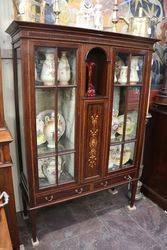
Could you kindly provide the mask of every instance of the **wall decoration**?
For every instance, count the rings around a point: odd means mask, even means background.
[[[15,18],[21,21],[28,21],[41,22],[41,23],[45,22],[45,11],[46,1],[44,0],[29,0],[31,1],[23,0],[13,0],[13,2],[15,9]]]
[[[166,39],[167,20],[164,18],[167,13],[167,1],[163,0],[105,0],[107,1],[99,0],[57,0],[60,9],[59,18],[59,24],[63,25],[76,26],[87,28],[102,29],[109,31],[113,31],[113,25],[112,21],[114,5],[116,2],[118,7],[117,16],[119,18],[114,28],[116,32],[124,33],[131,32],[133,33],[130,27],[140,15],[139,11],[142,11],[142,16],[143,24],[146,28],[144,33],[140,34],[146,36],[155,37],[161,40],[161,42],[156,44],[153,58],[152,75],[152,87],[157,88],[161,86],[161,81],[163,77],[164,63],[164,59],[166,55],[166,45],[167,37]],[[13,1],[17,7],[17,13],[20,13],[19,19],[27,21],[37,21],[55,24],[55,17],[53,7],[55,0],[33,0],[29,1],[25,0],[13,0]],[[149,27],[149,34],[147,31]],[[42,6],[44,8],[38,8]]]

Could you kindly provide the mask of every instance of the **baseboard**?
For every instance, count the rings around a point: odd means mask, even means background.
[[[150,199],[164,210],[166,211],[167,209],[167,199],[164,198],[159,194],[148,186],[144,184],[143,183],[142,190],[143,194],[147,197],[150,198]]]

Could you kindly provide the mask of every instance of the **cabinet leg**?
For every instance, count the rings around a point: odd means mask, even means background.
[[[136,206],[134,205],[136,192],[137,188],[137,181],[135,181],[131,183],[131,193],[130,204],[128,206],[128,210],[133,211],[131,210],[136,210]]]
[[[36,231],[36,218],[37,212],[36,210],[32,210],[29,212],[31,227],[32,237],[31,241],[33,246],[34,247],[39,245],[39,242],[37,238]]]
[[[22,197],[23,211],[23,218],[24,220],[28,219],[28,213],[27,208],[27,204],[23,196]]]

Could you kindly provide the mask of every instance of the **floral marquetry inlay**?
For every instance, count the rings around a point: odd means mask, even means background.
[[[98,129],[98,124],[99,116],[98,114],[94,114],[90,116],[91,123],[91,127],[89,131],[90,136],[89,141],[89,149],[88,164],[90,168],[94,168],[96,166],[97,156],[96,158],[97,153],[98,139],[98,134],[99,130]]]

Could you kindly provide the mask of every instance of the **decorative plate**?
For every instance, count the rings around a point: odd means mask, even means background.
[[[111,139],[114,139],[115,137],[115,133],[116,133],[119,126],[119,122],[118,118],[113,116],[112,121],[112,128]]]
[[[110,151],[109,164],[109,168],[113,168],[115,164],[117,166],[121,165],[120,164],[121,152],[121,145],[117,145],[113,147],[112,147]],[[122,163],[123,165],[127,163],[129,160],[131,155],[131,151],[130,147],[129,147],[125,145],[123,154],[123,158]]]
[[[129,135],[133,132],[135,124],[132,119],[129,115],[127,115],[126,126],[126,135]],[[123,134],[124,120],[124,115],[119,115],[121,116],[118,116],[119,125],[117,130],[117,134],[118,133],[122,135]]]

